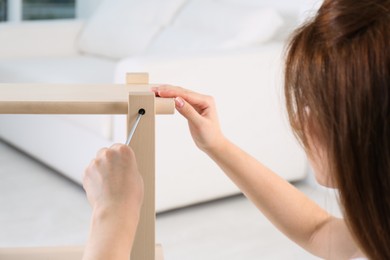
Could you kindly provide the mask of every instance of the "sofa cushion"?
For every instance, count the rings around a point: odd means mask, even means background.
[[[51,57],[37,58],[15,59],[4,59],[0,60],[0,82],[7,83],[75,83],[112,83],[116,64],[114,61],[87,56],[70,56],[68,57]]]
[[[175,14],[187,0],[166,0],[162,1],[158,0],[105,0],[102,3],[87,23],[79,38],[78,47],[81,52],[91,54],[117,59],[129,56],[141,54],[149,44],[152,39],[161,28],[170,23]]]
[[[159,34],[148,49],[148,54],[164,53],[169,52],[190,52],[222,50],[239,48],[262,43],[269,41],[273,37],[275,32],[281,27],[283,23],[282,19],[274,9],[247,6],[231,3],[226,3],[208,0],[206,1],[193,0],[186,5],[175,20],[173,24]]]
[[[216,1],[226,3],[233,3],[240,4],[248,6],[257,6],[274,8],[284,14],[292,14],[299,15],[302,11],[311,9],[316,6],[318,7],[319,4],[322,4],[323,0],[298,0],[294,1],[278,0],[214,0]]]
[[[265,7],[277,9],[282,15],[295,25],[296,25],[296,22],[301,22],[305,20],[318,10],[323,1],[324,0],[298,0],[294,1],[278,0],[266,0],[268,1],[260,0],[217,0],[215,1],[226,3],[231,3],[249,6],[258,7]]]

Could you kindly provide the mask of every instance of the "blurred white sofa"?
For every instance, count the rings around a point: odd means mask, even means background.
[[[306,173],[306,158],[291,134],[283,111],[282,84],[282,70],[284,43],[288,33],[298,24],[303,8],[302,1],[262,0],[105,0],[89,20],[30,22],[0,25],[0,83],[123,83],[126,72],[150,72],[151,82],[173,84],[212,95],[216,98],[223,130],[229,138],[288,180],[292,181],[302,179]],[[125,118],[120,116],[58,116],[0,115],[0,137],[80,184],[83,170],[101,147],[125,141]],[[157,117],[157,210],[162,211],[235,194],[239,191],[206,156],[196,149],[188,132],[185,120],[178,115]]]

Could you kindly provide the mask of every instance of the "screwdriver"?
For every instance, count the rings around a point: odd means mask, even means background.
[[[135,122],[130,132],[129,133],[128,137],[125,144],[128,145],[129,145],[134,134],[141,118],[145,113],[146,111],[142,108],[140,109],[139,109],[137,117]]]

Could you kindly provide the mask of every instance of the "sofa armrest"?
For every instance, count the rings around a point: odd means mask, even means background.
[[[83,25],[83,22],[79,20],[60,20],[56,21],[37,21],[17,23],[0,23],[0,58],[21,58],[38,57],[61,56],[69,56],[77,53],[77,50],[75,42],[80,31]]]
[[[254,48],[231,51],[217,52],[183,55],[167,55],[130,57],[120,60],[116,66],[115,83],[124,83],[126,72],[135,70],[148,72],[153,80],[157,82],[166,82],[172,84],[181,85],[185,84],[187,88],[192,87],[193,83],[205,83],[210,86],[210,80],[216,80],[220,82],[227,78],[230,82],[234,78],[238,78],[238,81],[246,80],[253,84],[276,75],[268,73],[270,71],[275,72],[274,69],[280,68],[281,64],[284,47],[283,42],[272,42],[272,43]],[[253,78],[255,70],[259,77]],[[200,75],[204,77],[197,77]]]

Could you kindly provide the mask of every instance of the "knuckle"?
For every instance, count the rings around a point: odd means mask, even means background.
[[[189,92],[190,91],[182,87],[178,86],[179,87],[176,87],[179,92],[181,93],[188,94]]]
[[[101,158],[97,158],[91,162],[90,168],[94,168],[98,167],[102,164],[102,160]]]
[[[90,173],[90,169],[89,167],[85,169],[84,172],[82,182],[84,189],[85,187],[85,186],[88,181]]]
[[[108,148],[101,148],[98,152],[96,156],[98,157],[102,155]]]
[[[118,145],[118,150],[121,152],[126,152],[128,150],[128,146],[124,145],[120,145],[119,147]]]
[[[88,169],[85,169],[83,173],[82,182],[85,183],[87,176],[88,172],[87,174]]]
[[[82,182],[83,188],[86,189],[88,179],[86,175],[84,175]]]
[[[110,148],[110,150],[115,150],[120,148],[118,147],[120,147],[124,144],[115,143],[117,144],[113,144]]]
[[[122,154],[126,154],[126,155],[131,153],[131,151],[132,151],[130,147],[126,145],[122,145],[118,147],[118,151]]]
[[[103,157],[109,160],[113,158],[115,155],[115,151],[112,149],[107,149],[105,152],[104,150]]]
[[[127,155],[129,159],[133,161],[133,160],[137,159],[136,158],[134,150],[129,147],[129,149],[127,149]]]
[[[213,96],[207,95],[206,94],[205,99],[206,101],[211,104],[214,104],[215,101]]]

